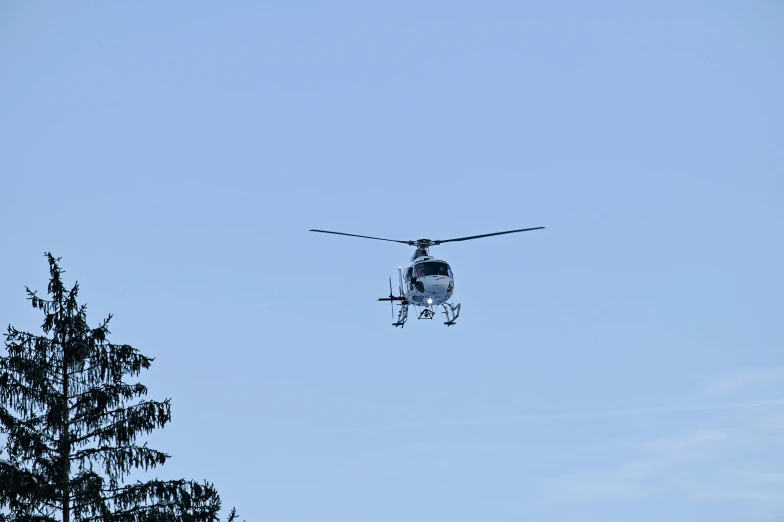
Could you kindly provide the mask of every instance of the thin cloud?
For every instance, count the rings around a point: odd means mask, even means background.
[[[764,419],[764,423],[765,427],[773,431],[784,431],[784,415],[774,416],[768,417]]]
[[[784,516],[784,474],[777,469],[773,460],[767,470],[759,468],[766,464],[760,460],[747,469],[734,469],[734,464],[740,462],[751,464],[743,456],[753,447],[759,450],[759,444],[767,440],[772,431],[760,425],[746,427],[755,433],[755,437],[738,439],[736,431],[727,431],[736,424],[725,420],[726,426],[702,427],[695,430],[649,441],[639,445],[637,454],[613,465],[605,463],[602,469],[562,473],[542,481],[541,495],[544,502],[634,501],[641,498],[665,500],[676,489],[692,499],[712,503],[734,503],[746,510],[749,518],[782,520]],[[782,445],[775,439],[767,442],[765,447],[771,456],[780,454]]]
[[[784,367],[767,367],[763,368],[753,368],[737,369],[728,374],[715,376],[706,379],[704,386],[706,393],[713,395],[726,395],[740,391],[740,390],[768,383],[780,381],[784,381]]]
[[[695,449],[715,451],[715,447],[709,450],[710,443],[718,443],[728,438],[727,434],[724,430],[712,428],[702,428],[694,431],[653,440],[638,446],[639,453],[636,457],[615,465],[609,470],[569,472],[545,479],[542,484],[542,496],[545,502],[577,501],[632,500],[656,497],[662,485],[667,483],[672,471],[693,458]]]
[[[721,411],[784,406],[784,399],[772,399],[752,401],[715,404],[689,405],[624,409],[614,409],[585,411],[542,413],[529,413],[516,416],[489,418],[468,418],[449,420],[413,422],[382,426],[366,426],[365,429],[381,429],[442,427],[499,424],[512,424],[542,421],[593,419],[608,417],[627,417],[649,415],[691,413]]]
[[[784,515],[784,484],[781,473],[745,472],[685,485],[684,489],[692,498],[704,501],[731,502],[745,506],[749,510],[749,514],[756,518],[781,520]]]
[[[696,447],[702,447],[707,444],[727,439],[728,435],[726,431],[721,429],[700,429],[691,433],[662,438],[646,444],[646,449],[659,452],[670,452],[690,450]]]
[[[567,474],[546,479],[544,483],[540,498],[547,503],[559,503],[564,501],[629,500],[637,500],[647,496],[643,487],[630,477],[628,473],[620,472],[584,472]]]
[[[749,471],[741,473],[740,476],[750,482],[760,485],[764,485],[778,488],[782,495],[782,500],[784,500],[784,473],[780,472],[770,472]]]

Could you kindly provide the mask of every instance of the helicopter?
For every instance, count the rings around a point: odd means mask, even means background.
[[[447,320],[443,323],[448,326],[454,325],[460,311],[460,303],[454,305],[448,302],[454,291],[454,276],[450,266],[446,261],[430,256],[430,247],[450,242],[463,241],[499,235],[543,229],[546,227],[534,227],[451,239],[441,240],[420,239],[416,240],[397,240],[315,229],[310,229],[311,232],[331,234],[393,242],[414,246],[415,250],[410,259],[411,263],[404,270],[402,266],[398,266],[399,286],[399,295],[394,295],[392,289],[392,278],[389,279],[390,293],[388,297],[377,299],[381,301],[389,301],[392,307],[392,313],[394,319],[394,302],[399,302],[400,309],[397,320],[391,325],[403,328],[408,318],[408,306],[414,306],[419,312],[418,319],[433,319],[439,306],[443,307]]]

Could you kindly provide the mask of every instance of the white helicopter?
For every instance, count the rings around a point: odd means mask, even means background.
[[[401,308],[397,320],[392,326],[403,327],[408,317],[408,307],[414,305],[419,312],[418,319],[433,319],[437,306],[442,306],[447,319],[444,324],[448,326],[454,325],[460,311],[460,304],[454,305],[448,302],[454,292],[454,276],[448,263],[430,256],[429,248],[444,243],[462,241],[492,236],[543,229],[546,227],[536,227],[444,240],[434,240],[424,239],[404,241],[322,230],[311,229],[310,232],[316,232],[379,240],[406,244],[417,248],[411,258],[411,264],[403,271],[402,266],[398,268],[399,276],[399,296],[393,295],[391,279],[389,297],[379,299],[379,301],[390,301],[394,311],[394,302],[399,300]]]

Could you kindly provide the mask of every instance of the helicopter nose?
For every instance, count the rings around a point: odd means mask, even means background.
[[[448,291],[451,280],[449,277],[442,277],[438,278],[427,278],[428,280],[424,281],[426,291],[436,293],[447,293]]]

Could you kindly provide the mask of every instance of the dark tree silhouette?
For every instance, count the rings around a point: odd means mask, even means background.
[[[27,288],[28,300],[43,314],[42,335],[33,335],[8,326],[5,344],[7,353],[0,358],[0,521],[126,522],[179,521],[218,521],[221,499],[212,484],[184,479],[127,483],[126,479],[134,469],[148,470],[165,463],[169,455],[138,443],[139,436],[165,426],[171,419],[170,399],[160,402],[144,399],[148,389],[140,383],[128,383],[122,379],[127,376],[137,376],[154,361],[127,344],[114,344],[108,341],[110,316],[94,329],[87,325],[86,306],[77,304],[78,282],[69,291],[61,279],[60,259],[47,253],[50,275],[47,300]]]

